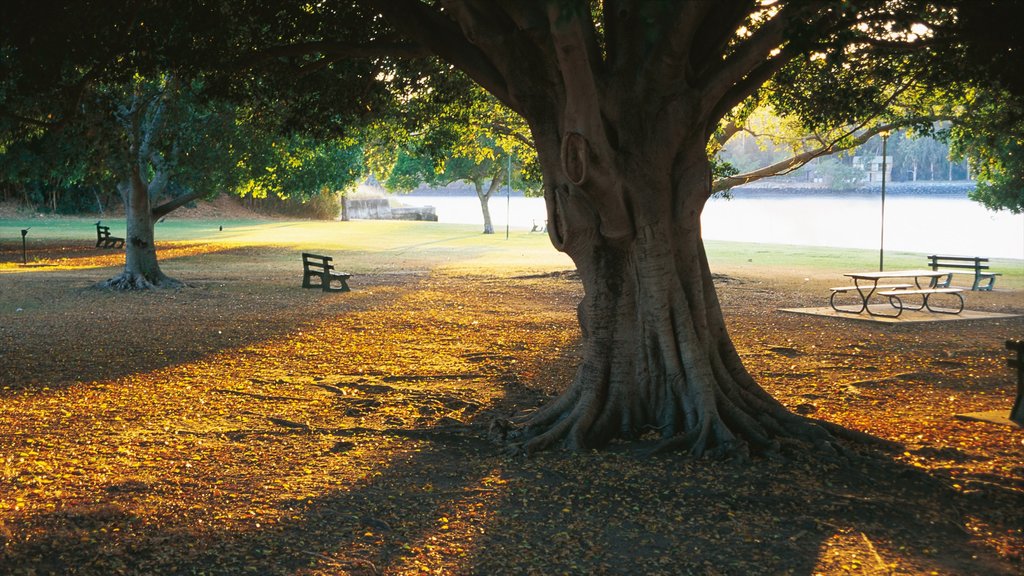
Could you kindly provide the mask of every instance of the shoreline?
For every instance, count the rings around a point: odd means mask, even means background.
[[[758,182],[731,188],[731,194],[735,196],[752,197],[767,197],[771,195],[794,196],[834,196],[843,197],[873,195],[880,194],[881,188],[880,183],[867,184],[854,188],[841,190],[824,187],[816,184],[785,182]],[[913,196],[951,196],[967,198],[969,192],[977,186],[975,181],[902,181],[886,183],[886,194]],[[433,188],[422,186],[408,193],[382,193],[386,198],[420,197],[477,197],[472,186],[456,183],[445,187]],[[511,197],[540,197],[538,196],[526,196],[522,190],[511,190]],[[504,188],[491,198],[505,197]]]

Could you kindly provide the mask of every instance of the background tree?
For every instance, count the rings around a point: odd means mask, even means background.
[[[54,199],[60,190],[83,196],[97,195],[95,190],[116,190],[126,211],[125,270],[103,284],[114,289],[136,289],[180,284],[161,272],[156,253],[154,223],[172,211],[197,199],[212,196],[232,185],[236,170],[238,145],[230,140],[235,135],[234,108],[221,104],[201,101],[197,96],[199,86],[166,74],[150,78],[137,76],[124,83],[96,82],[80,93],[74,113],[51,124],[41,123],[28,127],[0,153],[0,164],[9,177],[29,178],[46,186]],[[18,165],[28,172],[13,172]]]
[[[334,163],[350,152],[351,144],[337,145],[337,128],[358,115],[357,109],[376,99],[385,103],[394,99],[390,88],[371,91],[356,87],[364,98],[354,99],[338,86],[353,87],[350,83],[319,84],[319,75],[303,74],[304,81],[272,82],[282,76],[268,76],[266,81],[204,83],[198,62],[209,56],[212,44],[194,41],[210,26],[216,26],[219,14],[208,5],[166,6],[114,5],[85,2],[72,6],[44,0],[33,4],[5,4],[0,11],[0,154],[9,159],[18,151],[22,168],[32,158],[20,153],[33,148],[48,151],[33,158],[53,161],[35,168],[50,182],[82,192],[81,180],[105,190],[117,190],[125,207],[127,233],[125,270],[104,284],[119,290],[179,285],[160,270],[155,248],[154,223],[178,207],[225,190],[237,190],[240,177],[261,184],[249,190],[275,189],[278,196],[312,195],[327,207],[334,203],[334,187],[325,196],[310,180],[320,178],[342,187],[340,173],[351,169],[350,158]],[[307,107],[303,89],[318,84],[318,96],[345,95],[340,106]],[[292,139],[292,133],[334,130],[334,141],[325,145]],[[254,146],[273,143],[267,132],[289,143],[287,158],[252,150]],[[280,160],[287,161],[287,176],[272,184],[268,175]],[[374,69],[373,65],[338,64],[351,74]],[[248,111],[244,122],[236,122],[235,115],[243,101]],[[241,161],[263,155],[270,163],[259,166]],[[199,54],[194,61],[180,56],[194,50]],[[299,143],[310,145],[305,151],[295,149]],[[297,186],[283,194],[280,186]],[[26,176],[7,170],[16,179]],[[177,28],[186,22],[192,29]]]
[[[244,198],[278,201],[277,206],[282,212],[327,219],[337,219],[341,210],[341,197],[352,187],[364,178],[366,173],[362,146],[351,140],[338,138],[332,139],[316,139],[298,134],[283,136],[249,129],[248,143],[239,162],[244,174],[236,192]]]
[[[94,150],[107,150],[109,165],[124,204],[126,217],[125,268],[121,274],[105,282],[106,287],[118,289],[138,289],[179,286],[179,282],[166,276],[160,268],[156,252],[155,223],[174,210],[199,198],[211,197],[232,186],[236,176],[237,148],[230,140],[234,126],[233,113],[198,102],[191,91],[172,76],[165,76],[153,81],[138,79],[123,92],[110,90],[118,98],[111,103],[119,133],[110,137],[111,148],[94,142]]]
[[[398,146],[399,153],[394,165],[383,182],[387,190],[408,192],[424,184],[435,187],[443,187],[458,181],[472,184],[481,206],[485,234],[494,234],[488,201],[508,180],[511,155],[511,186],[527,195],[540,195],[540,170],[528,130],[520,117],[477,88],[471,105],[447,109],[445,114],[430,118],[416,134],[408,134]]]
[[[963,121],[952,126],[948,133],[954,158],[967,160],[979,184],[970,196],[992,210],[1007,209],[1016,214],[1024,213],[1024,99],[1004,92],[980,90],[970,94],[973,104],[972,111]]]

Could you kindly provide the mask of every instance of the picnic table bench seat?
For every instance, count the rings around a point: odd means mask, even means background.
[[[1001,274],[989,271],[989,258],[973,257],[966,257],[935,255],[928,256],[929,265],[933,270],[948,273],[945,278],[936,279],[935,287],[950,288],[954,274],[965,274],[974,276],[971,291],[992,291],[996,277]]]
[[[874,287],[864,286],[857,287],[853,285],[830,288],[831,294],[829,300],[829,304],[834,310],[841,311],[836,305],[835,300],[837,295],[853,291],[871,291],[879,289],[884,290],[890,290],[914,288],[913,284],[880,284]]]
[[[110,233],[109,227],[101,225],[101,221],[97,221],[96,226],[97,237],[96,246],[98,248],[122,248],[125,242],[124,238],[112,236]]]
[[[905,309],[914,310],[926,309],[933,313],[958,314],[964,309],[964,301],[961,294],[965,289],[953,287],[932,287],[934,288],[887,290],[878,292],[879,295],[888,297],[892,305],[900,312]],[[952,295],[956,297],[958,307],[955,309],[933,308],[930,303],[930,297],[937,294]],[[912,295],[918,295],[922,297],[922,303],[916,306],[906,304],[903,299]]]
[[[347,273],[336,272],[332,263],[333,257],[303,252],[302,257],[304,270],[302,288],[320,288],[325,292],[340,291],[344,292],[351,291],[346,281],[352,276]],[[310,282],[315,278],[319,279],[319,283]],[[333,283],[339,284],[336,288]]]

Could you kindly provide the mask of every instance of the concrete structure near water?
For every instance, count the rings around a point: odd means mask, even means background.
[[[435,208],[431,206],[392,206],[388,198],[346,198],[344,213],[348,219],[399,220],[432,221],[436,222],[438,219]]]

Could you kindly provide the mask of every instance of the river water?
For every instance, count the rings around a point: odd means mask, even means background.
[[[704,239],[764,243],[878,249],[881,241],[882,202],[880,190],[833,193],[818,190],[736,190],[732,199],[715,198],[707,203],[702,217]],[[1014,215],[1007,211],[993,212],[966,197],[966,187],[943,186],[925,189],[895,185],[887,191],[884,209],[884,250],[956,255],[1024,259],[1024,215]],[[507,222],[513,231],[530,230],[533,224],[541,224],[547,219],[543,199],[513,195],[508,199],[503,195],[492,198],[490,208],[496,232],[503,232]],[[421,192],[396,199],[407,205],[434,205],[440,222],[482,225],[481,209],[477,197],[464,195],[436,195]]]

